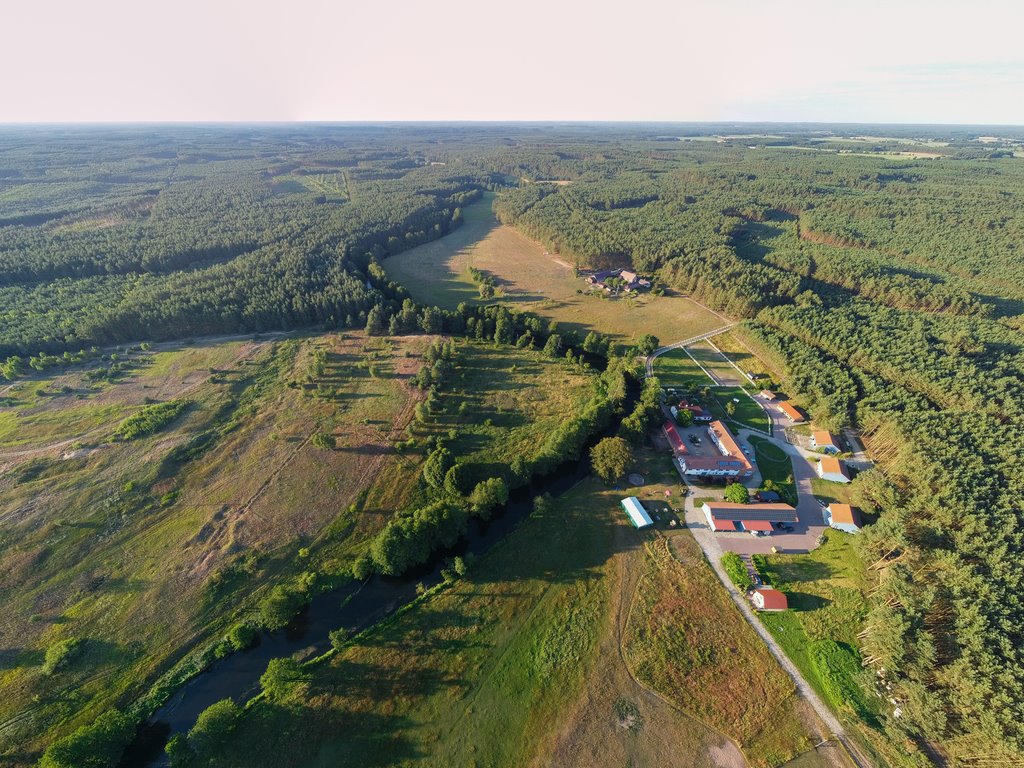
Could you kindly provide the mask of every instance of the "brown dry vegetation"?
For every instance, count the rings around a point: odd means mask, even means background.
[[[753,766],[775,766],[812,747],[798,714],[793,683],[772,658],[766,647],[732,604],[688,532],[673,534],[671,549],[667,538],[655,538],[647,544],[642,574],[624,637],[624,655],[637,678],[678,706],[736,740]]]
[[[281,341],[225,342],[133,354],[137,360],[126,380],[89,389],[80,371],[15,387],[2,413],[17,424],[19,448],[6,451],[0,482],[0,583],[6,608],[0,620],[0,753],[28,760],[47,732],[63,733],[94,718],[99,711],[137,695],[189,647],[221,630],[252,606],[270,584],[300,567],[338,572],[367,538],[381,528],[415,483],[417,463],[395,455],[390,447],[406,426],[420,393],[409,382],[429,338],[369,339],[358,333]],[[150,398],[163,401],[185,395],[193,404],[162,432],[128,442],[110,439],[120,420]],[[66,636],[86,639],[86,652],[69,670],[48,678],[39,671],[44,648]],[[205,452],[186,462],[168,462],[173,451],[209,430],[221,430]],[[323,348],[327,361],[324,375],[306,381],[311,349]],[[338,449],[325,452],[309,443],[310,434],[321,429],[335,433]],[[81,422],[64,422],[72,437],[58,430],[64,404],[85,415]],[[52,392],[68,385],[74,392],[58,396],[34,394],[40,385]],[[300,545],[311,549],[310,558],[298,564],[294,556]],[[375,357],[372,374],[364,360]]]
[[[629,343],[647,332],[669,342],[724,326],[727,321],[688,298],[676,295],[656,296],[647,293],[634,298],[605,298],[603,294],[585,295],[577,292],[587,286],[581,278],[574,277],[572,267],[556,254],[546,253],[544,247],[510,227],[499,224],[490,209],[492,195],[466,208],[466,224],[452,234],[384,260],[383,265],[391,278],[406,286],[416,300],[454,309],[461,302],[477,303],[481,300],[469,272],[470,265],[496,277],[499,292],[494,301],[526,310],[579,331],[596,330],[611,336],[620,343]]]

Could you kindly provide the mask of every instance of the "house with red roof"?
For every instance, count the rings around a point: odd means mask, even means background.
[[[769,587],[760,587],[753,590],[751,597],[751,601],[758,610],[763,611],[783,611],[788,609],[788,602],[784,593]]]

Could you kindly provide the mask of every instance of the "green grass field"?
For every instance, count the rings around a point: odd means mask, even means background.
[[[713,383],[692,358],[681,348],[677,348],[668,351],[655,358],[653,370],[662,387],[670,387],[688,392],[700,390],[705,387],[711,387]]]
[[[793,473],[792,460],[782,449],[765,439],[754,436],[749,441],[754,448],[756,463],[762,477],[762,484],[766,481],[771,481],[783,496],[787,502],[796,505],[797,495]]]
[[[811,744],[794,709],[793,683],[773,660],[765,646],[735,608],[689,533],[676,533],[670,547],[664,538],[647,544],[644,560],[644,572],[624,639],[625,656],[637,677],[684,709],[729,735],[741,746],[748,761],[755,766],[775,766],[810,748]]]
[[[285,701],[259,703],[250,709],[226,747],[216,754],[219,766],[382,765],[526,765],[536,758],[541,764],[618,766],[638,757],[654,758],[657,733],[671,734],[680,764],[698,765],[713,734],[670,708],[642,705],[648,732],[632,733],[613,722],[616,702],[643,700],[624,673],[615,676],[600,703],[601,752],[594,762],[575,759],[578,744],[566,743],[562,725],[589,696],[590,680],[602,676],[615,661],[607,641],[613,630],[622,549],[637,546],[638,536],[618,512],[615,497],[590,480],[563,498],[547,516],[534,517],[478,563],[465,578],[364,635],[313,672],[311,682],[297,686]]]
[[[478,303],[481,299],[469,271],[470,265],[495,277],[499,294],[486,303],[497,302],[529,311],[578,331],[596,330],[611,336],[620,344],[629,344],[645,333],[653,334],[666,343],[711,330],[726,324],[724,320],[686,297],[644,294],[635,298],[606,298],[603,294],[583,295],[586,283],[573,275],[572,265],[510,227],[500,225],[491,211],[492,194],[487,193],[483,200],[464,208],[465,222],[460,228],[445,237],[385,259],[382,264],[390,277],[405,286],[416,300],[452,309],[461,302]]]
[[[709,655],[694,647],[689,653],[690,673],[712,687],[724,685],[737,663],[761,684],[731,688],[730,712],[755,712],[762,729],[746,745],[753,765],[773,765],[810,745],[792,708],[785,675],[768,658],[768,671],[757,666],[766,653],[720,591],[716,597],[711,569],[699,559],[685,569],[649,555],[652,534],[635,532],[620,512],[618,494],[590,478],[556,501],[550,513],[533,517],[475,564],[467,576],[358,638],[331,659],[312,668],[310,681],[297,684],[284,700],[254,703],[215,760],[222,766],[388,765],[607,766],[669,764],[702,768],[743,761],[724,735],[699,722],[708,718],[703,703],[688,701],[679,709],[636,684],[619,651],[620,633],[627,614],[642,623],[662,620],[646,596],[657,590],[651,579],[664,579],[669,590],[687,592],[699,584],[712,598],[695,607],[677,603],[675,618],[701,628],[705,611],[730,610],[722,630],[752,656]],[[676,647],[660,636],[652,639],[654,669],[677,665]],[[644,455],[639,460],[654,478],[660,457]],[[644,496],[662,496],[660,484],[643,487]],[[772,699],[762,697],[766,686],[781,686]],[[725,716],[721,723],[727,737],[734,723]]]

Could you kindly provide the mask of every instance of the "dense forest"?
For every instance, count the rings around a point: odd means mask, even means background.
[[[1024,612],[1018,596],[1024,585],[1024,485],[1017,465],[1024,450],[1024,161],[1019,155],[1024,135],[1000,129],[879,127],[876,140],[864,141],[866,126],[766,127],[747,126],[734,138],[728,126],[496,126],[100,129],[0,131],[0,350],[5,376],[79,359],[95,344],[313,326],[368,328],[371,333],[443,331],[570,352],[581,342],[501,312],[443,312],[406,303],[403,288],[387,281],[378,261],[459,227],[462,207],[493,188],[498,218],[584,266],[629,265],[740,320],[744,341],[783,377],[785,385],[821,426],[859,428],[880,468],[860,484],[863,508],[880,516],[862,539],[877,583],[863,634],[864,657],[900,713],[883,720],[893,737],[941,751],[959,765],[996,754],[1008,764],[1024,761]],[[396,524],[379,544],[373,568],[390,573],[422,558],[396,547],[406,528],[434,526],[441,544],[465,522],[441,501]]]

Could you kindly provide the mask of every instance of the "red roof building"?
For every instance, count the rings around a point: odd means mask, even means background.
[[[669,442],[674,454],[679,455],[683,455],[687,454],[687,450],[683,441],[676,428],[676,426],[669,421],[663,423],[663,430]]]
[[[754,605],[758,610],[767,611],[783,611],[788,609],[788,602],[784,593],[769,587],[761,587],[754,590],[751,599]]]
[[[784,401],[776,404],[777,410],[795,423],[803,422],[805,419],[804,415],[798,410],[788,401]]]

